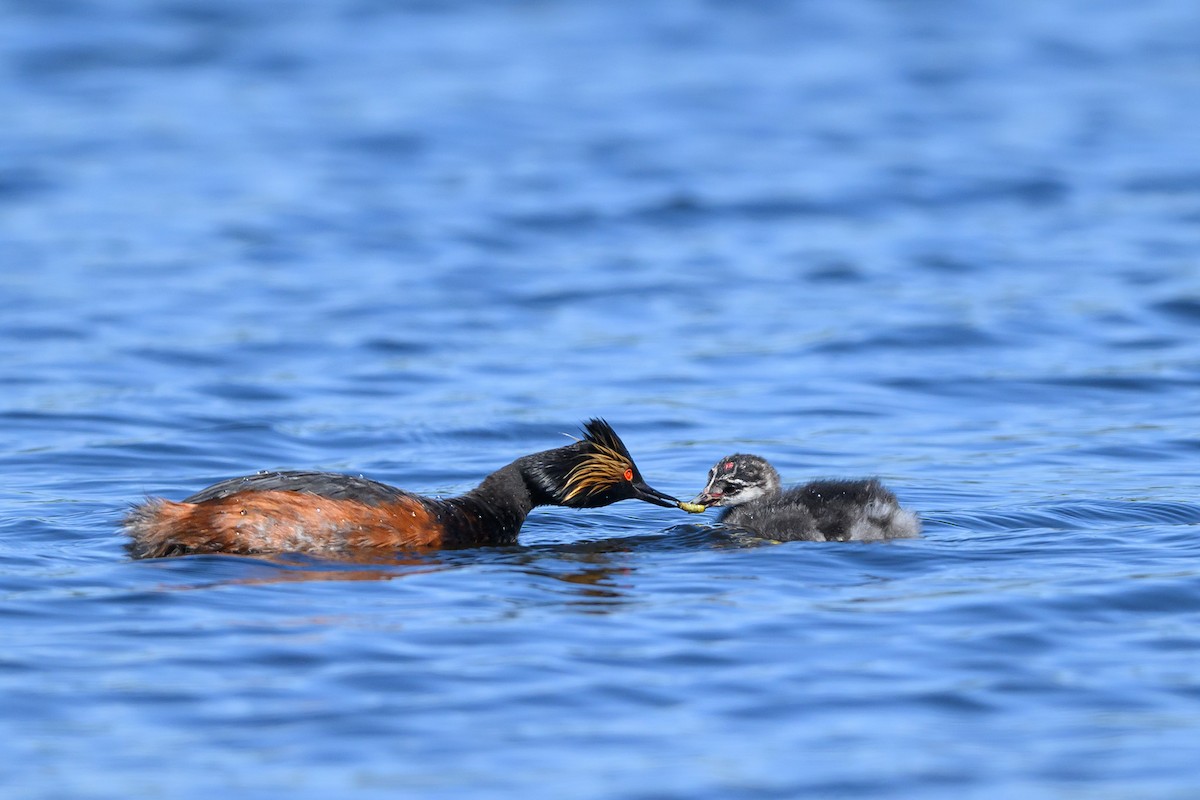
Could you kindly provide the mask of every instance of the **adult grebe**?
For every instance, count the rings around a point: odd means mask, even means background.
[[[198,553],[267,553],[296,552],[320,555],[341,555],[357,551],[514,545],[526,516],[538,505],[596,508],[627,499],[637,499],[664,507],[682,507],[678,500],[647,486],[622,440],[605,420],[594,419],[585,424],[584,438],[564,447],[524,456],[488,476],[479,486],[462,496],[444,499],[427,498],[367,479],[332,473],[304,471],[266,472],[219,482],[177,503],[156,497],[134,507],[122,523],[132,540],[131,552],[138,559]]]
[[[876,480],[820,480],[782,491],[779,473],[764,459],[756,455],[736,454],[723,458],[710,470],[706,487],[691,503],[706,507],[718,506],[726,509],[718,519],[723,524],[747,529],[775,540],[841,541],[918,537],[921,529],[919,519],[914,513],[900,507],[894,494]]]

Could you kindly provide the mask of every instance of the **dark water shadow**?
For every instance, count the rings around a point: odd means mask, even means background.
[[[324,559],[298,554],[264,554],[248,555],[219,553],[177,556],[155,559],[142,559],[131,562],[140,565],[150,565],[180,576],[180,583],[161,584],[160,588],[172,591],[189,591],[239,585],[243,586],[316,581],[384,581],[441,571],[453,568],[434,553],[361,553],[342,559]]]
[[[131,563],[154,566],[179,576],[179,582],[160,583],[159,588],[169,591],[193,591],[238,586],[271,585],[289,583],[345,581],[388,581],[473,568],[499,568],[523,573],[536,580],[547,580],[566,585],[580,602],[604,604],[619,602],[623,596],[616,583],[634,569],[622,556],[639,548],[631,539],[652,541],[663,537],[647,536],[556,545],[411,552],[360,551],[337,558],[321,558],[300,554],[205,554],[141,560]]]
[[[136,568],[156,571],[154,591],[185,592],[312,582],[385,582],[461,571],[465,580],[487,584],[493,574],[497,586],[506,585],[537,606],[548,601],[576,613],[605,614],[639,601],[634,576],[648,560],[653,563],[656,555],[769,544],[767,540],[734,529],[686,524],[651,533],[524,546],[414,552],[353,552],[337,558],[317,557],[301,554],[201,554],[129,561]],[[518,589],[512,589],[511,578],[518,575]]]

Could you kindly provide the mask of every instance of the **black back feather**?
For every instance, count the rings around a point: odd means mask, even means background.
[[[350,500],[372,505],[379,505],[396,501],[399,497],[412,495],[401,490],[373,480],[343,474],[313,471],[263,471],[253,475],[229,479],[210,486],[182,501],[188,503],[197,503],[224,498],[239,492],[254,491],[291,491],[314,495],[335,500]]]

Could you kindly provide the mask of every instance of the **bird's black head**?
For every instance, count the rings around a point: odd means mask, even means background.
[[[664,507],[680,507],[677,499],[656,490],[646,484],[625,445],[608,423],[601,419],[592,419],[584,426],[584,438],[568,446],[533,455],[525,471],[539,495],[541,503],[579,508],[601,507],[626,499],[637,499]]]
[[[736,506],[750,502],[766,495],[778,493],[782,488],[778,472],[764,459],[756,455],[734,454],[721,459],[710,469],[706,487],[691,503],[707,507],[716,506]]]

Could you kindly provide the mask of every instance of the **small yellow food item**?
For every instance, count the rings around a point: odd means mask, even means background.
[[[678,505],[681,509],[693,514],[703,513],[707,507],[703,505],[690,503],[681,501]]]

